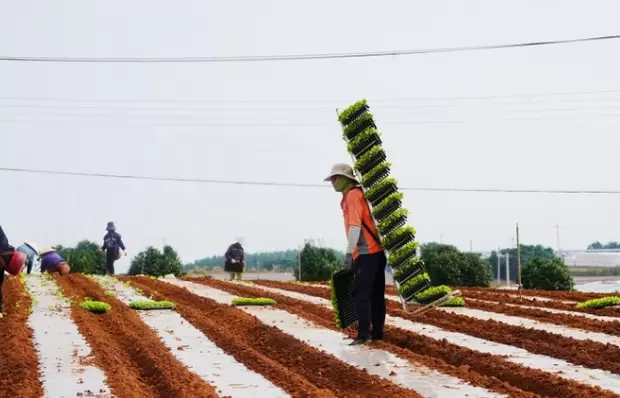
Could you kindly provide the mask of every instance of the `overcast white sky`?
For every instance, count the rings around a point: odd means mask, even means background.
[[[620,189],[618,145],[613,137],[620,127],[620,40],[549,47],[366,59],[220,64],[70,64],[0,62],[0,167],[9,167],[152,176],[309,183],[321,183],[333,163],[349,160],[334,110],[366,96],[376,117],[395,176],[403,187],[554,189]],[[78,57],[180,57],[262,55],[418,49],[578,38],[619,33],[620,2],[614,1],[352,1],[175,1],[147,0],[66,1],[0,0],[0,55]],[[0,222],[12,242],[32,239],[41,246],[75,243],[84,237],[100,242],[107,221],[115,220],[131,254],[166,241],[178,249],[184,262],[223,252],[236,236],[244,236],[247,251],[286,249],[301,244],[306,237],[321,238],[324,244],[343,249],[345,241],[338,194],[326,189],[201,184],[25,174],[0,172],[4,195],[0,201]],[[620,195],[565,195],[405,191],[407,205],[421,241],[442,240],[464,249],[485,250],[510,245],[515,221],[521,224],[523,243],[540,243],[556,247],[556,224],[560,225],[562,248],[585,248],[591,240],[620,240],[618,202]],[[530,94],[572,93],[568,95],[494,98]],[[125,258],[118,268],[123,272],[130,260]],[[492,98],[457,100],[453,97],[488,97]],[[573,93],[615,90],[587,95]]]

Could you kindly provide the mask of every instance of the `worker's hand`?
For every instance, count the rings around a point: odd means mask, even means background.
[[[233,260],[232,258],[231,263],[237,263],[237,262],[234,258]]]
[[[352,267],[353,261],[352,254],[346,254],[345,257],[343,265],[343,268],[346,270],[350,270]]]
[[[123,251],[123,255],[126,256],[127,256],[127,251]]]

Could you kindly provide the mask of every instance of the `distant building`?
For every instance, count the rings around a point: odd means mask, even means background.
[[[568,266],[579,267],[596,267],[611,268],[620,266],[620,250],[572,250],[563,250],[561,251],[556,251],[556,256],[561,257]]]

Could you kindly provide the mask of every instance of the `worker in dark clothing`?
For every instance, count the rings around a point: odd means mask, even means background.
[[[31,274],[33,266],[36,262],[39,255],[39,250],[37,244],[33,242],[25,242],[15,250],[22,252],[27,256],[27,260],[26,264],[27,268],[27,274]]]
[[[241,276],[244,271],[245,267],[245,263],[244,250],[241,244],[237,241],[229,246],[225,254],[225,271],[230,273],[230,280],[233,281],[236,275],[237,280],[241,280]]]
[[[325,180],[331,182],[335,190],[342,193],[341,207],[343,212],[345,229],[348,239],[344,268],[354,270],[354,281],[353,292],[358,319],[358,333],[351,345],[364,344],[383,339],[383,333],[386,316],[385,279],[385,269],[387,261],[383,248],[379,239],[377,229],[367,201],[351,166],[344,164],[335,164],[330,174]],[[372,323],[372,332],[370,329]]]
[[[106,229],[107,233],[103,239],[103,244],[101,248],[101,253],[106,255],[106,272],[110,275],[115,275],[114,262],[119,259],[121,255],[120,250],[122,250],[125,256],[127,255],[125,246],[120,235],[116,230],[114,222],[108,222]]]
[[[0,225],[0,253],[4,253],[7,252],[6,254],[3,254],[3,261],[8,261],[8,253],[9,251],[13,249],[9,244],[8,239]],[[5,274],[4,267],[0,271],[0,319],[3,315],[2,313],[3,311],[3,291],[2,287],[4,280]]]
[[[17,275],[22,271],[25,266],[27,257],[24,253],[17,252],[13,246],[9,244],[8,239],[0,225],[0,318],[3,318],[3,290],[2,288],[5,276],[5,271],[12,275]]]

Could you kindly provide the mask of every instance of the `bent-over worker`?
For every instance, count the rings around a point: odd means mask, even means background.
[[[33,242],[25,242],[16,249],[16,250],[25,254],[27,258],[26,262],[27,274],[31,274],[32,269],[37,260],[39,256],[39,250],[37,244]]]
[[[66,260],[53,248],[47,248],[42,251],[40,255],[41,260],[40,269],[40,273],[52,273],[57,272],[61,275],[67,275],[70,271],[70,267]]]
[[[325,181],[330,181],[336,192],[342,193],[341,207],[343,212],[345,230],[348,238],[348,242],[345,254],[345,269],[352,269],[354,273],[354,297],[356,309],[358,316],[358,333],[351,345],[367,344],[374,340],[382,340],[386,315],[385,288],[385,269],[387,261],[383,248],[378,237],[377,228],[374,221],[367,201],[351,166],[347,164],[335,164]],[[372,332],[370,328],[372,323]]]

